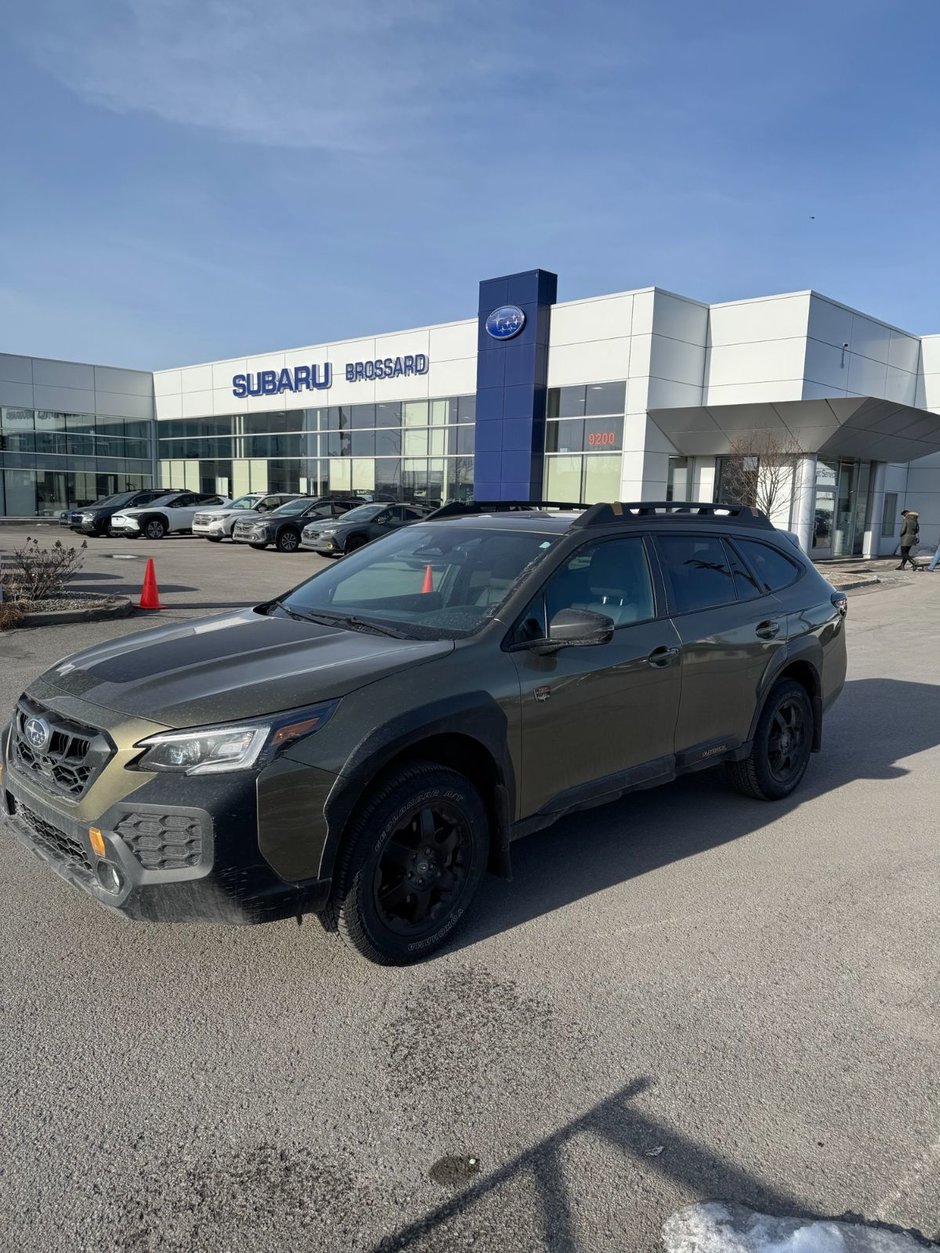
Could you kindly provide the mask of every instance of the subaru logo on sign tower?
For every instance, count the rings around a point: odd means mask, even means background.
[[[514,305],[506,305],[495,309],[487,316],[485,323],[485,330],[493,338],[503,340],[513,338],[523,330],[526,320],[526,316],[522,309]]]
[[[50,726],[42,717],[29,717],[26,722],[24,728],[25,737],[30,747],[37,752],[42,752],[49,747],[52,737],[52,732]]]

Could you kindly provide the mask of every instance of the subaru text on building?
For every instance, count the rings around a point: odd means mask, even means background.
[[[13,833],[68,881],[131,918],[249,922],[314,912],[372,961],[400,965],[425,956],[444,943],[465,915],[485,870],[508,874],[511,841],[579,810],[720,762],[744,794],[773,801],[791,794],[821,744],[823,715],[844,686],[846,600],[766,518],[742,506],[607,504],[557,512],[505,503],[497,507],[451,505],[324,568],[292,591],[256,607],[102,643],[55,665],[28,687],[4,733],[0,806]]]

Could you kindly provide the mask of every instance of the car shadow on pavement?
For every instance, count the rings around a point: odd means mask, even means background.
[[[934,685],[888,679],[865,679],[849,682],[825,722],[822,752],[813,756],[803,783],[786,801],[769,803],[740,796],[726,784],[722,767],[683,777],[661,788],[637,792],[613,803],[575,814],[512,845],[513,882],[505,884],[489,878],[483,885],[471,919],[447,949],[459,950],[627,880],[751,834],[808,802],[861,778],[889,780],[905,777],[910,770],[898,762],[940,744],[939,689]]]
[[[642,1167],[678,1184],[687,1196],[720,1198],[761,1212],[807,1220],[834,1217],[893,1232],[905,1230],[888,1223],[867,1223],[856,1214],[822,1215],[811,1211],[795,1196],[768,1183],[637,1108],[636,1100],[655,1085],[651,1079],[643,1077],[633,1080],[551,1134],[419,1218],[390,1233],[371,1248],[370,1253],[384,1253],[418,1247],[424,1250],[463,1248],[479,1224],[473,1214],[474,1206],[491,1204],[496,1211],[507,1209],[499,1194],[521,1180],[529,1185],[525,1192],[537,1208],[535,1225],[543,1229],[538,1247],[548,1253],[585,1253],[593,1246],[583,1218],[579,1224],[566,1178],[566,1159],[575,1140],[610,1146]],[[630,1249],[629,1211],[624,1213],[623,1248]],[[933,1248],[920,1231],[907,1231],[917,1242]]]

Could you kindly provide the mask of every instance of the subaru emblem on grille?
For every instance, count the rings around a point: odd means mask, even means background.
[[[24,727],[24,735],[31,748],[38,752],[44,752],[50,745],[52,738],[52,730],[44,718],[32,716],[26,720]]]

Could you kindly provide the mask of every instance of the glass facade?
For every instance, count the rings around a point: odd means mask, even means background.
[[[160,482],[174,487],[235,496],[250,491],[302,492],[317,495],[339,490],[382,493],[403,500],[427,501],[466,500],[472,496],[475,396],[303,409],[160,422],[157,426]]]
[[[619,499],[626,385],[623,381],[548,389],[543,494],[546,500],[592,503]]]
[[[47,515],[88,504],[104,495],[151,486],[153,479],[153,422],[106,415],[65,413],[3,406],[0,410],[0,513],[15,516]]]

